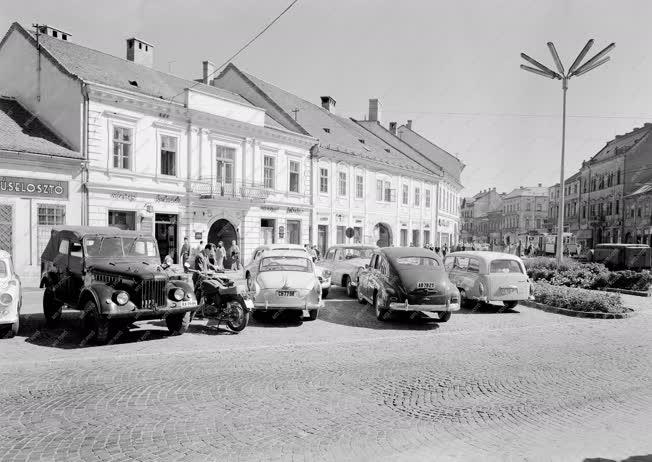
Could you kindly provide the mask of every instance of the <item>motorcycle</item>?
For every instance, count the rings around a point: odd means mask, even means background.
[[[194,315],[209,318],[217,319],[218,323],[225,322],[230,329],[235,332],[240,332],[247,326],[254,302],[248,297],[246,288],[235,285],[234,281],[226,277],[221,277],[218,273],[211,271],[202,272],[190,269],[187,263],[186,271],[196,274],[195,293],[199,302],[199,306]]]

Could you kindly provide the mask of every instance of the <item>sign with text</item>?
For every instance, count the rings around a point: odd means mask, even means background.
[[[0,176],[0,194],[7,195],[37,197],[68,199],[68,191],[69,189],[67,181],[58,181],[43,179],[39,179],[19,177]]]
[[[181,201],[181,196],[165,195],[157,194],[156,197],[156,202],[173,203],[180,203]]]

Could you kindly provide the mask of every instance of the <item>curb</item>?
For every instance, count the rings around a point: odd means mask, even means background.
[[[567,316],[584,318],[601,319],[618,319],[629,318],[637,314],[635,311],[623,313],[584,312],[564,308],[556,307],[532,301],[520,301],[519,304],[544,311]]]
[[[646,297],[650,297],[652,296],[652,292],[648,291],[639,291],[626,289],[610,288],[604,288],[606,289],[601,289],[607,292],[612,292],[619,293],[636,296]]]

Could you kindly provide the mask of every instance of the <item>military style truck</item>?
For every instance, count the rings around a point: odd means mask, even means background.
[[[157,244],[152,236],[113,227],[82,227],[66,226],[53,228],[48,244],[41,257],[41,287],[45,289],[43,296],[43,312],[47,324],[56,323],[60,318],[63,306],[82,311],[82,326],[85,335],[92,333],[96,342],[105,343],[111,340],[116,334],[137,320],[164,319],[170,332],[174,335],[180,335],[188,329],[192,314],[198,307],[192,285],[180,278],[173,277],[162,267]]]

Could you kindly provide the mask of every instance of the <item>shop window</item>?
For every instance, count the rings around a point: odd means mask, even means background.
[[[160,166],[161,166],[160,173],[164,175],[176,176],[177,141],[177,137],[162,135],[161,138]]]
[[[62,225],[66,224],[66,212],[65,205],[49,204],[38,204],[38,211],[37,238],[38,255],[40,256],[45,249],[50,238],[51,232],[53,226]]]
[[[131,211],[123,211],[109,210],[108,215],[108,225],[111,226],[117,227],[124,230],[136,230],[136,213]]]
[[[289,161],[289,191],[297,193],[299,192],[300,166],[300,162],[296,161]]]
[[[132,129],[124,127],[114,126],[113,129],[113,168],[130,169],[131,167],[132,139]]]
[[[13,246],[12,247],[13,239],[13,206],[6,204],[0,204],[0,249],[12,254]]]
[[[328,174],[329,172],[327,168],[320,168],[320,192],[323,193],[328,193]]]
[[[264,187],[268,189],[275,189],[275,158],[272,156],[264,156]]]
[[[362,244],[362,228],[360,227],[354,227],[354,243],[360,244],[361,242]]]

